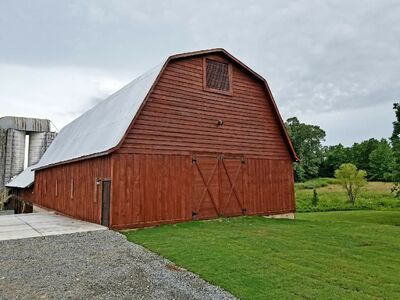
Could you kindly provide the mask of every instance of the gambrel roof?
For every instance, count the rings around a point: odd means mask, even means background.
[[[158,75],[163,65],[161,64],[139,77],[67,125],[60,131],[35,168],[37,169],[73,160],[90,156],[103,154],[117,146],[122,139],[126,131],[139,109],[142,103]]]
[[[285,128],[267,83],[265,79],[228,53],[225,49],[213,49],[180,54],[171,56],[162,63],[136,79],[67,125],[61,130],[34,169],[40,169],[60,164],[92,157],[108,154],[117,149],[121,143],[127,131],[129,130],[163,71],[170,60],[208,54],[221,53],[241,66],[260,80],[265,83],[266,90],[270,97],[278,120],[292,156],[293,160],[298,160],[295,152]]]

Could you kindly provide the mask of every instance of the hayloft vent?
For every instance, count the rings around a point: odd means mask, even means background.
[[[206,85],[206,89],[216,91],[220,91],[224,93],[230,93],[230,67],[228,63],[213,60],[209,59],[205,59],[205,66],[206,72],[205,77]]]

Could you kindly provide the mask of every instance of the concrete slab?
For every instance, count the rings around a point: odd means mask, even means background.
[[[293,219],[294,221],[295,217],[295,213],[285,213],[283,214],[279,214],[264,216],[265,218],[280,219]]]
[[[20,214],[0,216],[0,240],[6,240],[55,235],[101,230],[106,230],[107,228],[100,225],[82,221],[48,212],[44,212],[40,213]]]

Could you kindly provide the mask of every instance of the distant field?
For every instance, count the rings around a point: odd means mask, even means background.
[[[400,209],[400,200],[394,198],[391,192],[392,183],[376,182],[368,182],[367,186],[363,187],[360,191],[359,196],[355,204],[355,205],[348,203],[345,191],[340,185],[336,184],[335,179],[327,178],[320,178],[301,183],[296,184],[296,208],[298,212],[319,211],[346,210],[350,210],[354,209],[358,210],[363,209],[391,209],[396,208]],[[313,191],[312,187],[316,187],[317,193],[319,197],[319,203],[317,207],[312,206]]]
[[[140,244],[168,258],[177,264],[194,272],[213,284],[219,285],[243,299],[399,299],[400,291],[400,211],[383,211],[357,211],[306,213],[298,214],[298,220],[277,220],[260,217],[245,217],[192,222],[138,230],[125,233],[129,240]],[[372,184],[369,189],[373,189],[377,186]]]

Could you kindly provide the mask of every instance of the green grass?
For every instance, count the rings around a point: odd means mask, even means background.
[[[357,199],[355,205],[350,204],[347,200],[346,192],[340,185],[336,184],[329,184],[325,186],[317,188],[317,192],[319,197],[319,203],[315,208],[312,204],[313,190],[300,187],[296,183],[296,210],[299,212],[322,211],[345,210],[356,210],[367,209],[371,210],[382,209],[400,209],[400,199],[396,199],[391,192],[392,183],[376,182],[368,182],[367,186],[363,187],[360,191]],[[309,186],[313,183],[310,181],[310,182],[301,183]],[[321,181],[319,178],[317,182]],[[335,181],[330,182],[335,183]]]
[[[138,243],[168,258],[177,264],[198,274],[209,282],[220,286],[242,299],[379,299],[394,299],[400,296],[400,211],[347,211],[298,214],[298,220],[277,220],[260,217],[245,217],[192,222],[131,231],[125,233],[130,241]]]

